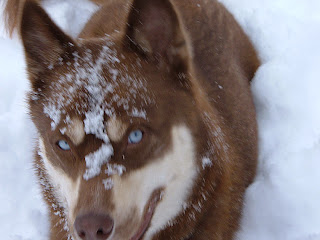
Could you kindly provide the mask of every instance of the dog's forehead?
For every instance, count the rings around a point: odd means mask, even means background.
[[[100,46],[99,51],[88,48],[73,52],[71,61],[61,61],[61,67],[64,70],[55,73],[55,80],[51,82],[50,93],[45,99],[43,111],[52,120],[51,125],[53,131],[62,120],[67,124],[67,119],[61,119],[64,114],[68,117],[67,113],[71,110],[75,111],[77,115],[83,116],[84,122],[89,121],[102,121],[106,116],[111,119],[118,115],[126,115],[129,117],[139,117],[146,118],[146,107],[153,103],[153,94],[148,87],[148,83],[142,74],[141,65],[138,61],[128,63],[127,59],[113,48],[113,42],[107,42],[102,46]]]

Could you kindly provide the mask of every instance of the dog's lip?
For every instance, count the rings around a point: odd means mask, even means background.
[[[144,215],[143,220],[138,230],[130,239],[131,240],[140,240],[148,228],[150,224],[155,209],[162,197],[163,193],[163,188],[158,188],[152,193],[149,201],[148,202],[144,211]]]

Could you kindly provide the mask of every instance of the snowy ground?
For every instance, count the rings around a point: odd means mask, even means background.
[[[252,88],[257,109],[260,134],[260,151],[258,176],[247,193],[242,227],[238,235],[238,240],[320,240],[320,90],[320,0],[221,0],[237,18],[256,46],[263,63],[253,82]],[[26,77],[24,60],[21,45],[17,39],[9,40],[3,32],[3,25],[1,20],[0,25],[0,198],[0,237],[5,240],[47,240],[48,226],[46,210],[41,198],[32,169],[32,147],[35,134],[35,130],[26,113],[25,94],[29,87]],[[47,0],[46,8],[64,29],[73,35],[77,34],[87,18],[96,8],[82,0]]]

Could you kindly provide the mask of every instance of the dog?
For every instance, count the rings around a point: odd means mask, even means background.
[[[19,27],[26,58],[28,77],[32,86],[28,96],[30,115],[38,131],[38,137],[34,165],[50,215],[50,240],[78,239],[91,240],[232,240],[239,226],[245,191],[255,177],[257,161],[257,128],[254,105],[250,91],[250,82],[260,64],[256,52],[249,39],[230,13],[216,0],[107,0],[93,1],[101,7],[89,20],[77,39],[73,39],[61,30],[49,17],[37,1],[9,0],[6,7],[8,28],[11,33]]]

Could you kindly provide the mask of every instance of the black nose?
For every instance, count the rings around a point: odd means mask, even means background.
[[[113,229],[114,223],[113,219],[110,216],[106,215],[89,213],[89,214],[82,215],[77,217],[74,224],[75,229],[79,237],[84,240],[107,240],[108,238],[111,234]]]

